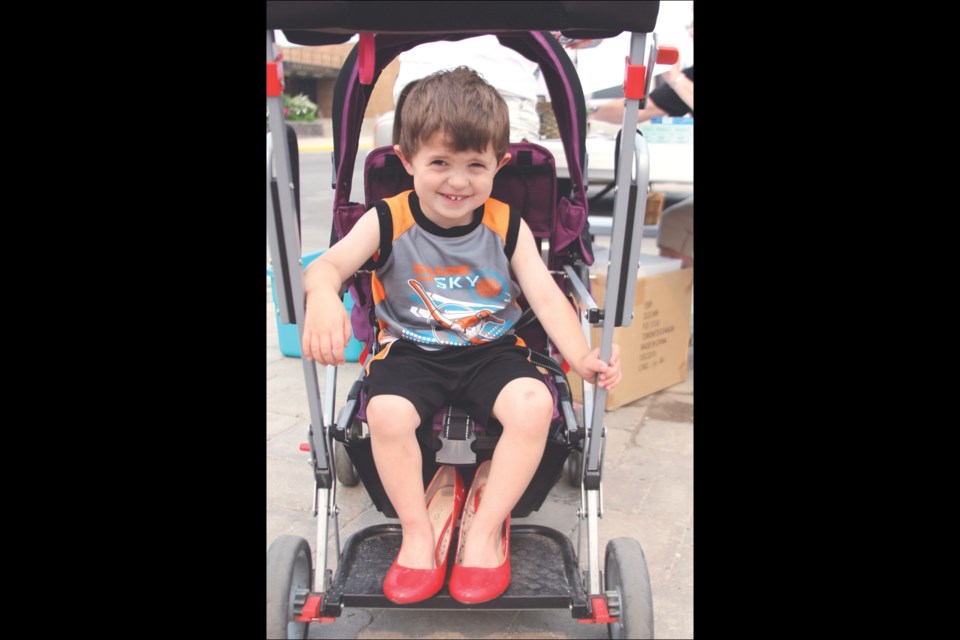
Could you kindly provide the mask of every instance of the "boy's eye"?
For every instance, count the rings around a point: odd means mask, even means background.
[[[445,162],[442,160],[433,160],[430,164],[432,165],[441,166],[445,165]]]
[[[472,163],[470,166],[473,168],[478,168],[482,169],[486,167],[485,166],[483,163],[475,162],[477,163]]]

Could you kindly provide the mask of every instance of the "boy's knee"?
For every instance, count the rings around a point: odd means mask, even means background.
[[[554,408],[553,398],[546,386],[542,385],[538,390],[532,391],[526,395],[523,401],[524,406],[529,407],[532,414],[538,417],[540,421],[548,425],[553,416]]]
[[[419,415],[411,402],[405,398],[399,396],[385,395],[379,395],[370,399],[366,408],[367,422],[372,433],[385,436],[403,435],[415,430],[419,426],[420,420]]]
[[[554,412],[554,405],[552,396],[545,384],[529,377],[519,384],[514,384],[505,388],[502,397],[498,399],[497,405],[501,410],[498,419],[502,424],[520,427],[526,430],[537,431],[548,431]]]

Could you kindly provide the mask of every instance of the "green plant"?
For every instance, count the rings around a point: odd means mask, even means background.
[[[311,101],[307,96],[301,93],[294,97],[285,94],[283,95],[284,105],[284,115],[287,120],[296,121],[313,121],[316,119],[317,105]]]

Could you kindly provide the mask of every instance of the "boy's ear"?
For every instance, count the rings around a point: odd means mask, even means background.
[[[509,152],[507,152],[500,161],[497,166],[497,171],[508,163],[512,156]]]
[[[404,167],[408,174],[413,175],[412,165],[408,161],[403,154],[399,145],[395,144],[393,148],[398,157],[401,161]]]

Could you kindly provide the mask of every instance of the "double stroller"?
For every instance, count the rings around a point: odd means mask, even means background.
[[[282,117],[283,70],[274,42],[274,29],[298,45],[342,44],[359,32],[359,42],[344,63],[334,89],[334,203],[331,245],[346,234],[373,202],[412,188],[412,182],[390,146],[373,149],[365,160],[363,201],[350,200],[363,114],[379,73],[401,52],[426,42],[493,34],[505,46],[538,63],[551,97],[569,169],[569,179],[557,180],[552,153],[534,142],[511,143],[509,163],[498,172],[491,196],[521,210],[554,277],[576,308],[589,343],[591,325],[602,325],[600,359],[610,360],[614,327],[630,325],[643,224],[643,207],[636,221],[636,202],[645,202],[649,169],[644,140],[619,146],[617,181],[605,302],[601,309],[590,294],[589,268],[594,260],[587,220],[585,104],[575,68],[551,31],[572,38],[607,38],[626,30],[633,32],[625,74],[625,123],[634,120],[648,93],[655,63],[673,63],[676,51],[657,47],[653,34],[659,2],[267,2],[267,99],[269,131],[286,133],[272,137],[267,170],[268,235],[281,320],[302,329],[304,302],[300,261],[299,213],[295,194],[313,185],[298,185],[295,152]],[[652,592],[642,548],[632,537],[610,539],[601,568],[598,529],[602,508],[605,391],[584,382],[582,411],[574,406],[563,364],[552,359],[553,347],[536,318],[526,312],[518,330],[556,401],[550,434],[536,474],[510,515],[515,520],[538,510],[567,467],[572,484],[581,488],[577,546],[562,532],[539,525],[512,524],[510,531],[511,584],[493,601],[468,606],[453,599],[445,588],[427,601],[397,606],[383,595],[383,580],[400,547],[401,529],[397,523],[376,524],[356,532],[340,546],[335,487],[362,484],[374,506],[388,518],[397,517],[374,465],[361,392],[363,374],[353,383],[344,405],[334,419],[335,366],[327,369],[324,405],[314,362],[302,359],[310,414],[309,455],[315,481],[314,510],[318,525],[314,548],[300,536],[279,536],[267,553],[267,635],[272,638],[305,638],[309,623],[334,623],[345,607],[508,610],[565,608],[580,622],[607,624],[611,637],[653,638]],[[491,458],[502,428],[495,422],[479,426],[458,407],[447,407],[418,429],[425,487],[441,464],[456,466],[468,487],[479,464]],[[361,360],[377,349],[370,272],[359,271],[350,284],[354,336],[365,345]],[[328,543],[332,534],[338,555],[335,572],[328,567]]]

